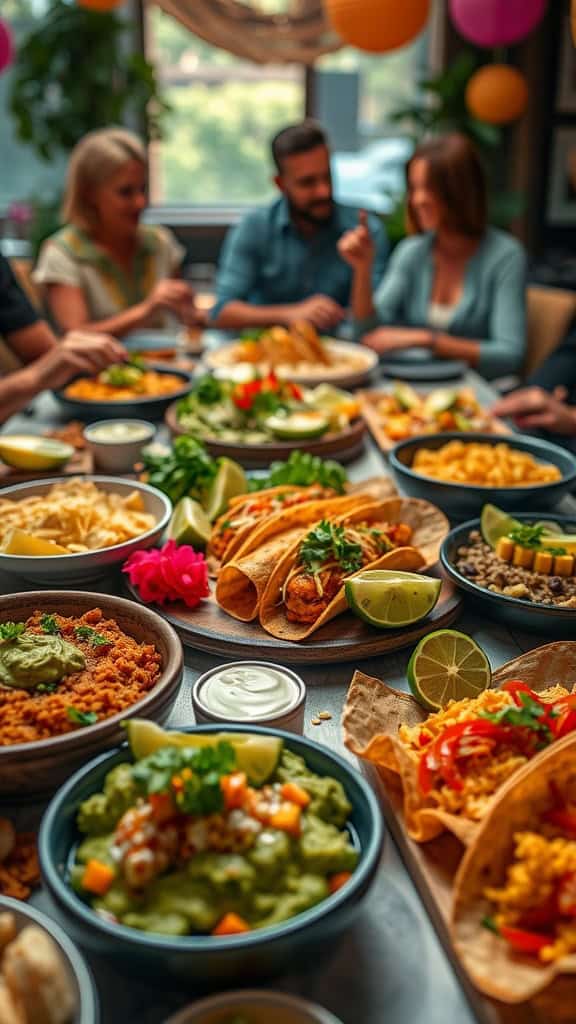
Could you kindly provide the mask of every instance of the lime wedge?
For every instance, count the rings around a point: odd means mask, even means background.
[[[451,700],[474,699],[491,684],[491,668],[486,655],[476,642],[467,635],[455,630],[438,630],[427,635],[418,644],[411,656],[407,670],[407,678],[412,694],[425,707],[431,710],[439,710]]]
[[[278,414],[269,416],[265,421],[265,426],[277,437],[282,440],[298,440],[313,439],[322,435],[329,429],[330,423],[328,417],[320,411],[306,410],[283,416]]]
[[[508,535],[512,529],[519,527],[521,524],[506,512],[491,504],[485,504],[482,509],[480,527],[483,538],[488,545],[495,550],[497,543],[500,538]]]
[[[235,750],[238,770],[245,771],[251,783],[261,785],[271,776],[276,767],[282,750],[283,742],[279,737],[242,733],[237,734],[221,732],[211,734],[201,733],[187,733],[165,730],[155,723],[144,719],[131,719],[125,722],[130,747],[136,761],[148,756],[161,747],[167,746],[190,747],[198,748],[212,746],[221,741],[229,742]]]
[[[231,498],[248,492],[248,482],[243,468],[233,460],[222,457],[217,473],[208,491],[204,503],[204,509],[210,521],[214,520],[225,511]]]
[[[178,545],[189,544],[194,547],[205,548],[210,538],[211,532],[211,523],[200,503],[188,497],[184,497],[177,504],[172,515],[168,528],[168,537],[174,540]]]
[[[426,398],[424,402],[424,410],[426,415],[434,416],[451,409],[455,403],[458,395],[454,389],[449,389],[439,388],[431,392]]]
[[[55,439],[44,438],[36,435],[9,435],[0,437],[0,459],[10,466],[27,470],[46,470],[60,467],[68,461],[74,453],[74,449],[71,445]]]
[[[349,607],[362,619],[372,625],[381,628],[396,628],[409,625],[425,617],[434,607],[438,600],[441,588],[441,580],[414,573],[391,570],[368,570],[346,581],[345,592]]]
[[[393,387],[393,396],[403,410],[417,409],[421,403],[421,399],[419,395],[411,385],[401,381],[395,381]]]

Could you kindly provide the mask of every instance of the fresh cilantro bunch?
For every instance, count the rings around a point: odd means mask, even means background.
[[[321,520],[305,537],[300,548],[300,560],[311,573],[315,574],[319,572],[327,561],[335,559],[345,573],[351,573],[362,567],[362,549],[360,544],[347,540],[344,526],[334,524],[326,520]]]
[[[222,382],[210,374],[206,374],[200,378],[194,385],[190,394],[190,398],[204,405],[211,405],[220,402],[225,396],[225,390]],[[189,408],[185,399],[183,399],[179,406],[185,411]]]
[[[286,461],[278,461],[271,463],[269,474],[250,480],[250,491],[256,491],[266,488],[284,485],[307,486],[314,484],[333,489],[337,494],[343,494],[347,478],[346,470],[335,460],[323,460],[318,456],[296,450],[294,450]]]
[[[225,805],[220,784],[221,777],[231,772],[237,763],[233,747],[223,740],[214,746],[197,748],[162,747],[147,757],[136,763],[132,769],[132,777],[141,790],[147,795],[171,791],[182,813],[198,816],[221,811]],[[175,776],[181,780],[182,788],[172,791],[172,781]]]
[[[184,435],[175,439],[171,452],[164,454],[144,451],[142,458],[144,469],[147,475],[147,482],[167,494],[175,505],[185,494],[200,500],[216,475],[218,464],[206,451],[203,445],[192,437]]]

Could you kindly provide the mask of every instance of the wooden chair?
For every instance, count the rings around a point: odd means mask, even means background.
[[[522,373],[524,380],[541,366],[546,359],[564,338],[576,313],[576,292],[562,289],[542,286],[528,286],[527,291],[527,351]]]

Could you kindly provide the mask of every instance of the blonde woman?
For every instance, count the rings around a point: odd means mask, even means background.
[[[141,215],[147,204],[145,150],[136,135],[120,128],[110,128],[89,133],[75,147],[70,158],[62,214],[66,225],[43,244],[33,278],[42,289],[49,313],[59,329],[65,331],[80,328],[108,333],[118,337],[138,328],[165,326],[167,312],[187,324],[198,320],[192,290],[186,282],[177,279],[185,251],[166,228],[139,224]]]

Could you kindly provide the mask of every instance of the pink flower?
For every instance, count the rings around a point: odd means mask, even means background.
[[[144,602],[162,604],[181,600],[190,608],[197,606],[201,600],[209,596],[208,575],[208,568],[204,555],[196,552],[188,545],[178,546],[174,540],[170,540],[161,548],[135,552],[126,560],[122,571],[128,574],[131,583],[135,586]]]

